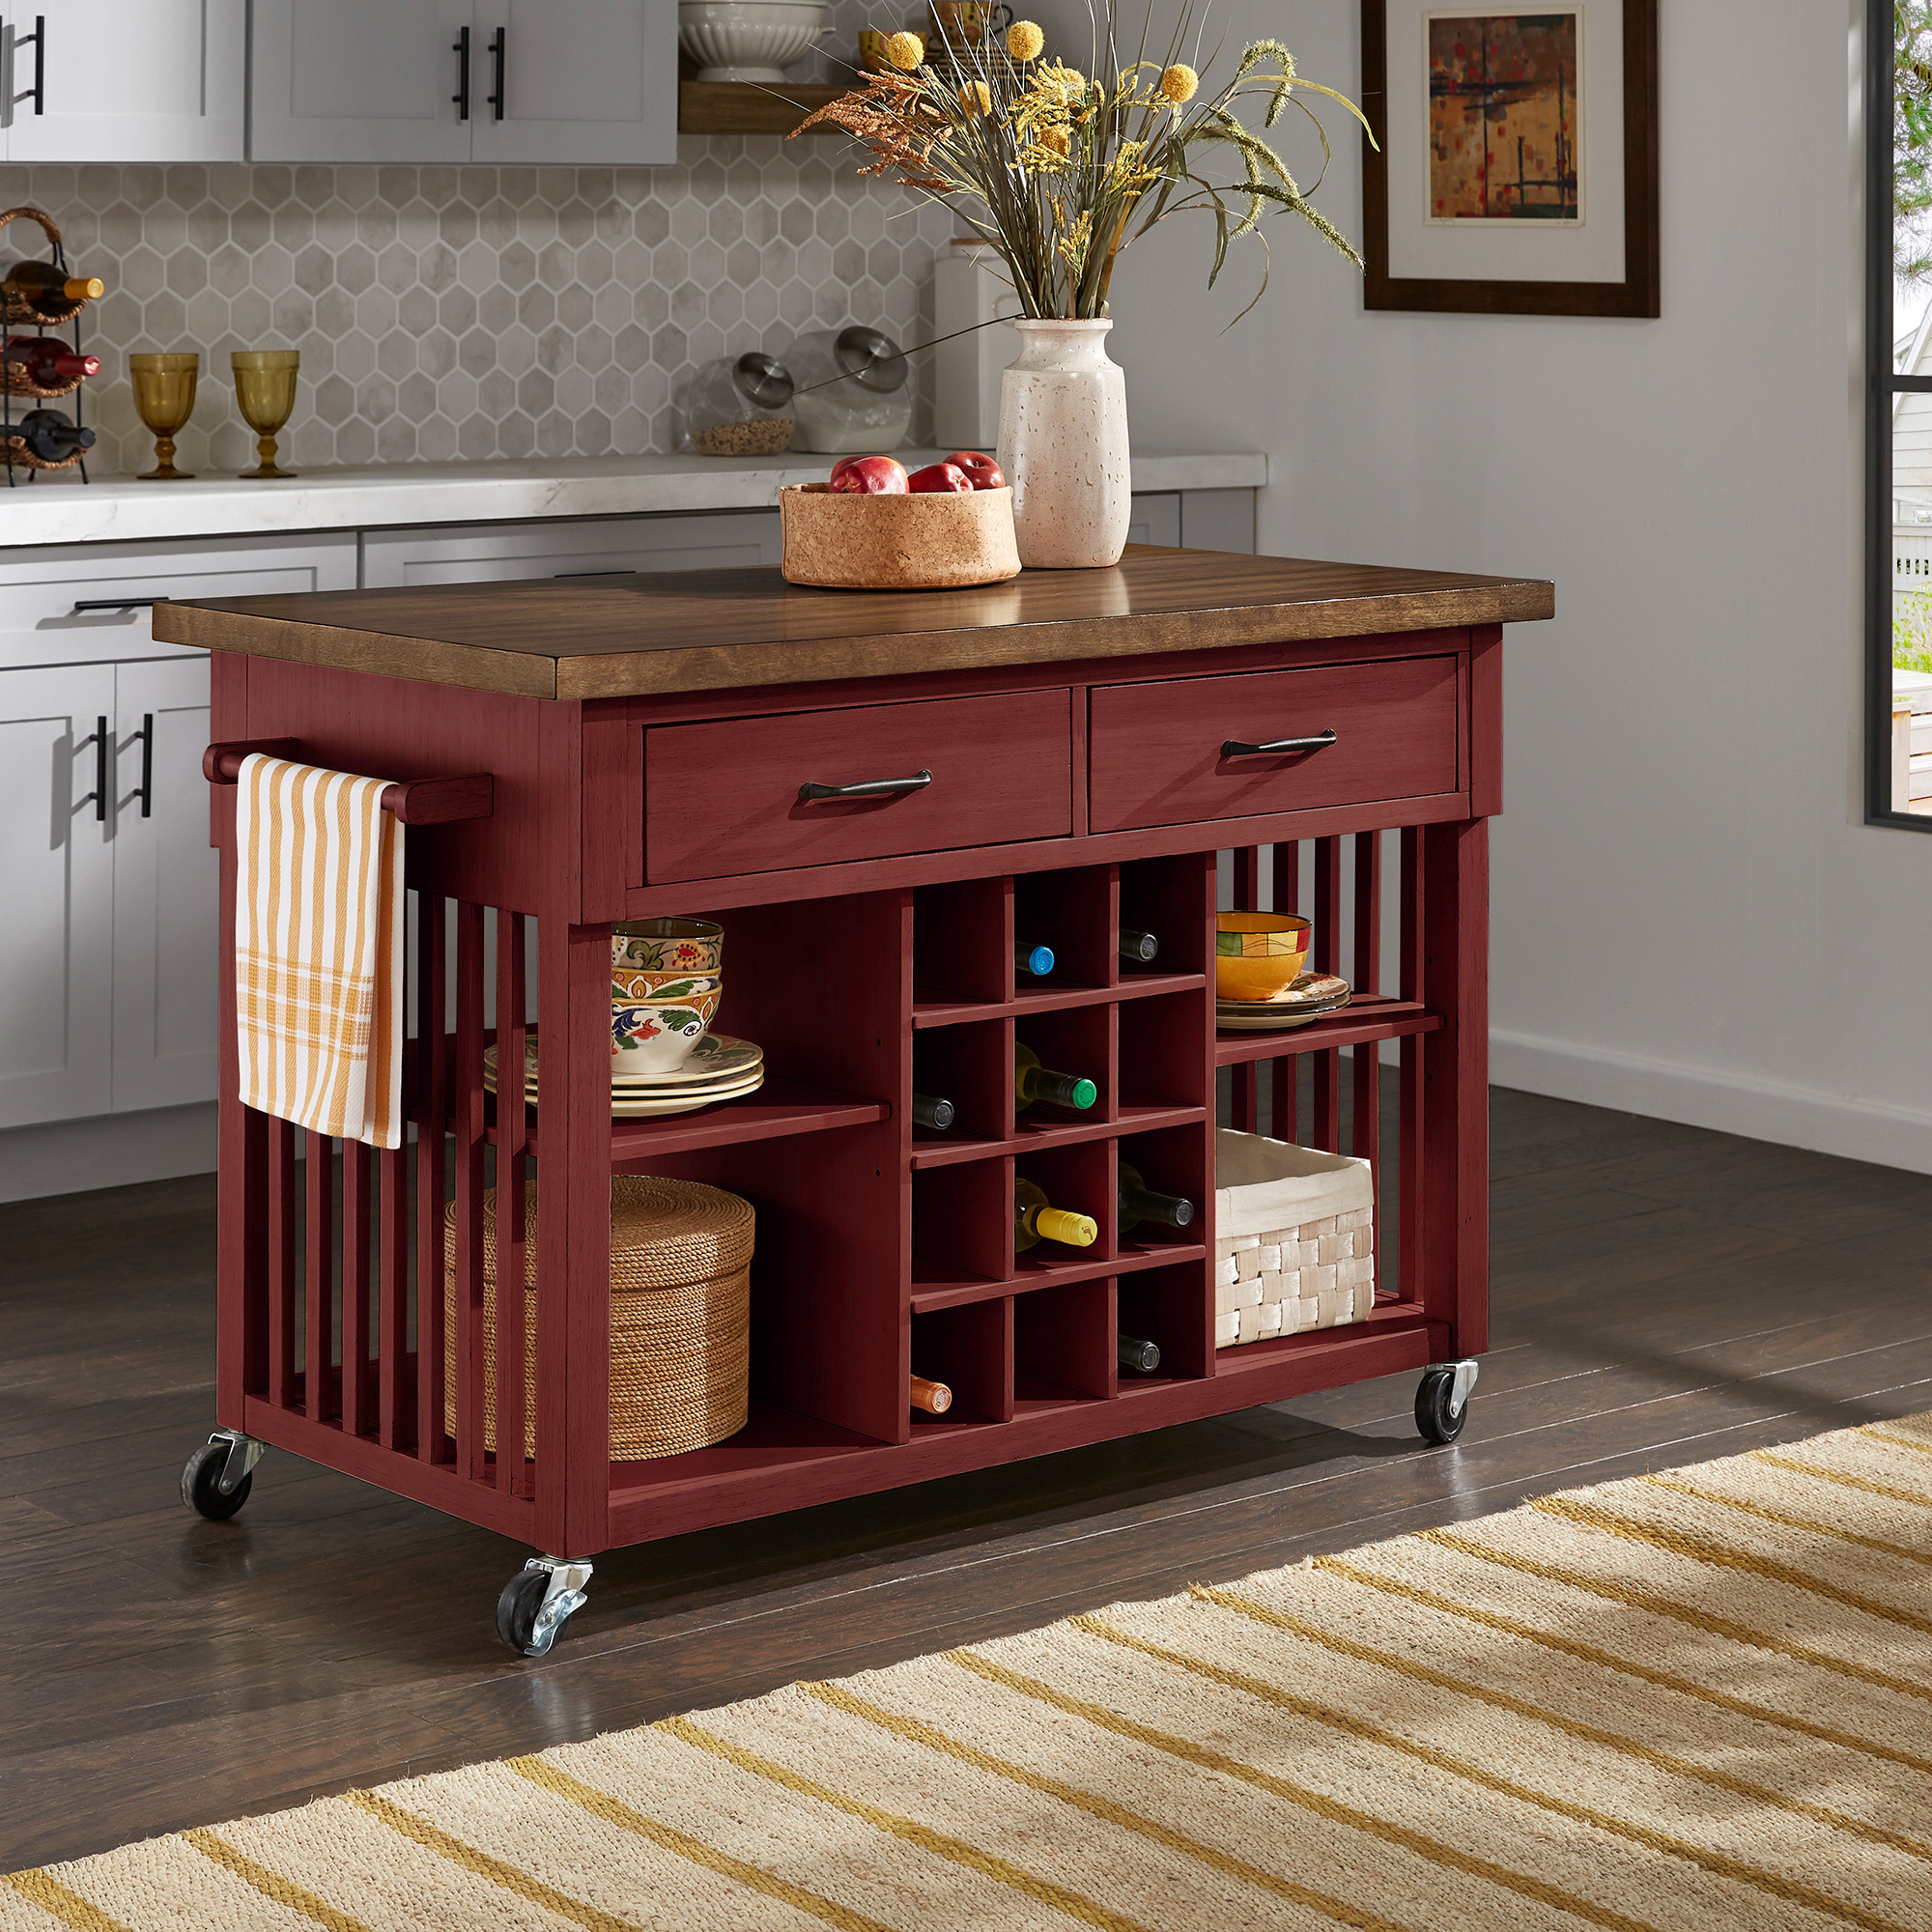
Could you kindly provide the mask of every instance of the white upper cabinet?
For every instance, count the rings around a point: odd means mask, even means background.
[[[677,66],[675,0],[253,0],[249,156],[255,161],[458,162],[608,165],[658,164],[675,159]]]
[[[450,163],[470,159],[469,130],[460,115],[460,43],[469,32],[472,86],[475,72],[471,0],[255,0],[250,63],[249,159],[259,161]]]
[[[641,165],[675,161],[677,29],[673,0],[477,0],[471,61],[471,157],[475,162],[577,165]]]
[[[0,153],[14,163],[241,161],[244,156],[247,0],[0,0]]]

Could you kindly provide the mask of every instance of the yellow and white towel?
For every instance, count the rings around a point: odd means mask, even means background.
[[[244,1103],[323,1134],[392,1149],[401,1145],[405,898],[403,828],[380,804],[387,782],[251,753],[240,767],[237,821],[238,869],[235,945],[241,1098]]]

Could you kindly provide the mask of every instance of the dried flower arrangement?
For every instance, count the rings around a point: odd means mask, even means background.
[[[891,67],[808,117],[793,133],[829,122],[855,135],[875,156],[861,174],[887,175],[944,203],[1004,257],[1027,318],[1090,319],[1103,315],[1119,250],[1161,221],[1182,213],[1209,213],[1216,228],[1209,286],[1219,277],[1231,241],[1255,234],[1264,252],[1261,295],[1268,281],[1263,217],[1281,211],[1298,214],[1359,269],[1356,249],[1317,209],[1270,143],[1236,116],[1236,101],[1264,96],[1262,126],[1270,129],[1291,103],[1307,115],[1321,138],[1324,175],[1330,153],[1325,129],[1302,91],[1327,95],[1368,127],[1357,106],[1337,91],[1300,76],[1285,43],[1263,39],[1244,47],[1232,77],[1212,95],[1202,95],[1200,73],[1180,54],[1195,51],[1192,9],[1182,10],[1162,60],[1148,56],[1151,0],[1133,60],[1122,60],[1115,0],[1104,0],[1094,21],[1093,77],[1045,54],[1039,26],[1019,20],[1007,33],[1005,60],[973,44],[948,43],[941,62],[932,62],[919,34],[895,32],[885,46]],[[1225,158],[1238,178],[1219,181],[1208,172],[1214,157]]]

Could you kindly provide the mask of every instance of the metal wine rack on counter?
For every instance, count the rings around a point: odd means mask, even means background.
[[[88,482],[85,448],[59,459],[45,459],[29,448],[19,427],[23,413],[17,399],[32,399],[29,408],[71,396],[71,420],[76,428],[83,427],[80,393],[87,377],[81,373],[44,384],[28,369],[10,360],[0,364],[0,461],[5,464],[9,488],[17,482],[16,470],[25,469],[30,483],[36,470],[78,469],[83,482]],[[73,354],[81,354],[81,315],[90,298],[49,294],[32,301],[12,289],[0,288],[0,329],[8,335],[26,327],[43,336],[70,328]],[[39,224],[47,239],[50,266],[64,273],[69,270],[60,229],[49,214],[38,209],[22,206],[0,212],[0,229],[21,216]]]

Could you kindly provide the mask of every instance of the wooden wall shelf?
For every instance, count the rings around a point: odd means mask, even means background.
[[[679,86],[678,129],[680,133],[789,135],[808,113],[838,98],[850,89],[843,85],[785,83],[779,91],[750,83],[708,83],[681,79]],[[811,132],[837,133],[839,129],[822,126]]]

